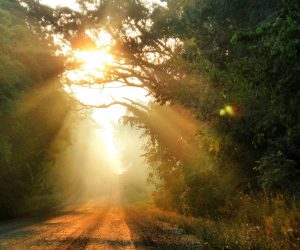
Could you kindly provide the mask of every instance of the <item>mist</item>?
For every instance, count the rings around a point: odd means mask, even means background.
[[[121,194],[123,199],[130,202],[134,202],[149,199],[152,188],[147,182],[148,168],[142,156],[142,146],[144,141],[141,137],[141,132],[131,127],[122,125],[118,121],[112,124],[113,137],[116,148],[116,155],[112,156],[107,143],[103,138],[103,134],[108,133],[102,125],[97,123],[88,115],[82,116],[74,112],[65,122],[65,126],[69,130],[70,138],[64,150],[56,156],[56,179],[57,186],[71,202],[106,196],[114,196]]]

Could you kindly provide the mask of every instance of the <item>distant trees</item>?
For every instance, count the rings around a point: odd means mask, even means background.
[[[47,199],[51,196],[53,183],[49,182],[49,174],[54,167],[53,156],[50,146],[60,130],[65,117],[69,109],[67,101],[60,89],[61,87],[56,76],[63,71],[64,67],[62,58],[54,56],[54,47],[48,46],[49,42],[40,32],[38,27],[33,31],[34,24],[31,19],[26,18],[26,14],[16,1],[0,0],[0,131],[0,215],[1,219],[49,206]],[[30,198],[32,204],[28,201]]]

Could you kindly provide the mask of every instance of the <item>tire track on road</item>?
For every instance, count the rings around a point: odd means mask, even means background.
[[[86,248],[89,243],[91,239],[91,236],[96,229],[101,225],[107,214],[110,208],[109,207],[105,207],[101,212],[88,218],[84,218],[84,226],[83,224],[81,228],[79,228],[65,239],[61,241],[63,242],[55,249],[60,250],[75,250],[86,249]]]

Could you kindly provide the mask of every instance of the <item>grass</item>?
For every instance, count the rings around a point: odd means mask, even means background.
[[[287,208],[281,196],[274,197],[270,199],[263,198],[254,200],[248,196],[242,196],[231,205],[223,209],[223,215],[218,219],[186,216],[170,211],[165,211],[149,205],[141,206],[139,210],[141,210],[155,220],[169,223],[181,229],[186,233],[193,234],[201,241],[201,245],[203,249],[273,249],[287,250],[292,249],[296,250],[300,249],[300,211],[296,209]]]

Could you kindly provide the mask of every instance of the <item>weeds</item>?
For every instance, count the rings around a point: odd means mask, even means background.
[[[181,229],[186,233],[196,235],[201,242],[203,249],[275,249],[282,250],[295,249],[300,249],[300,229],[299,225],[300,217],[300,211],[296,209],[287,208],[285,204],[282,196],[277,196],[270,198],[265,198],[255,199],[245,195],[234,201],[231,205],[222,209],[223,213],[227,212],[227,216],[222,216],[218,219],[214,219],[199,217],[199,218],[182,215],[174,212],[162,210],[158,208],[146,205],[142,206],[143,213],[148,214],[152,219],[168,223]]]

